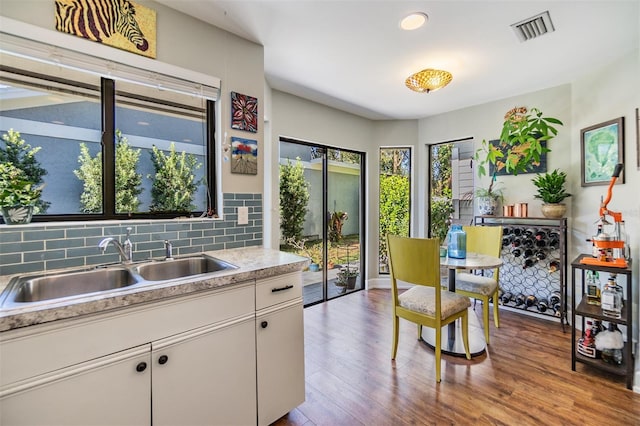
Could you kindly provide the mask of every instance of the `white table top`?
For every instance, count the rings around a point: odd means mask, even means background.
[[[488,269],[501,266],[503,262],[501,258],[477,253],[467,252],[467,257],[464,259],[460,259],[445,257],[440,257],[440,265],[448,267],[450,269]]]

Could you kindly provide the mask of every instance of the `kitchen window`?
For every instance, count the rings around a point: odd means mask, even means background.
[[[119,65],[114,76],[92,70],[100,61],[93,57],[87,71],[77,66],[80,53],[70,52],[69,57],[75,61],[73,66],[64,66],[44,60],[8,54],[3,49],[0,70],[0,135],[6,135],[11,130],[18,131],[22,139],[33,148],[40,148],[35,156],[41,167],[45,169],[43,199],[46,203],[35,215],[33,221],[96,220],[106,219],[195,217],[214,216],[217,212],[216,185],[215,114],[217,90],[197,84]]]

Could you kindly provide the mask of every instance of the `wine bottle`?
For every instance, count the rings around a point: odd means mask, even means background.
[[[554,250],[558,249],[559,245],[559,239],[555,238],[551,238],[553,239],[550,239],[547,245],[548,249],[550,250]]]
[[[522,254],[522,250],[518,247],[512,247],[511,252],[511,254],[515,257],[520,257]]]
[[[528,228],[524,230],[524,234],[525,236],[530,238],[535,236],[537,232],[537,229],[535,228]]]
[[[502,241],[502,245],[503,247],[507,247],[511,245],[513,237],[510,235],[506,235],[508,236],[503,236]]]
[[[526,257],[523,264],[523,269],[525,269],[533,267],[538,261],[536,257],[530,256],[528,257]]]
[[[547,233],[543,230],[537,230],[537,231],[534,236],[536,240],[545,240],[547,237]]]
[[[505,292],[501,297],[502,304],[506,304],[505,305],[511,301],[513,297],[513,294],[509,292]]]
[[[527,248],[523,250],[523,255],[525,258],[530,257],[534,255],[534,251],[530,248]]]
[[[555,291],[553,292],[552,292],[549,298],[549,305],[554,306],[555,304],[559,304],[561,299],[560,296],[560,292],[556,291]]]
[[[545,239],[534,239],[534,243],[535,247],[540,248],[545,248],[547,245],[547,240]]]
[[[534,239],[528,237],[523,239],[522,244],[525,247],[530,248],[534,247]]]
[[[549,273],[553,273],[557,271],[560,267],[560,262],[557,260],[551,260],[549,263],[549,270],[548,268]]]
[[[544,251],[540,250],[539,250],[535,252],[535,256],[538,260],[542,260],[546,259],[546,253]]]
[[[515,247],[520,247],[522,244],[522,239],[518,237],[515,237],[512,241],[512,246]]]
[[[528,295],[527,297],[526,295],[525,302],[526,308],[532,307],[533,306],[537,304],[537,297],[534,295]]]
[[[525,304],[526,296],[525,298],[524,294],[520,293],[515,298],[515,304],[516,306],[520,306]]]
[[[522,235],[523,231],[523,229],[519,227],[514,227],[512,231],[513,234],[517,236],[518,236]]]
[[[546,301],[542,300],[540,300],[539,302],[538,300],[537,308],[539,312],[544,313],[548,309],[548,305]]]
[[[503,236],[511,235],[512,234],[512,230],[511,227],[503,227]]]

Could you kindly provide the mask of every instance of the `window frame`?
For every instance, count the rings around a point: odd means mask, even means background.
[[[132,219],[168,219],[183,216],[185,212],[156,212],[116,213],[115,166],[115,146],[116,130],[115,125],[117,80],[96,76],[100,81],[99,90],[101,109],[101,138],[103,165],[103,206],[102,213],[78,213],[33,215],[32,222],[121,220]],[[207,196],[207,211],[190,211],[190,217],[220,217],[218,206],[218,179],[217,175],[218,161],[218,155],[215,144],[216,138],[216,101],[206,98],[205,109],[198,112],[203,115],[205,122],[205,173]],[[89,88],[86,84],[71,80],[45,75],[27,70],[22,70],[0,65],[0,70],[9,73],[67,85],[80,88]],[[176,106],[164,101],[145,97],[144,101],[151,101],[160,106]],[[196,110],[185,105],[185,109]],[[92,89],[98,89],[96,84]]]

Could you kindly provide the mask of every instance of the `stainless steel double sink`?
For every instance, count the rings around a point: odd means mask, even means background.
[[[19,276],[12,278],[8,285],[0,296],[0,307],[5,308],[24,306],[29,304],[80,297],[139,286],[182,278],[219,272],[237,268],[238,267],[222,260],[202,254],[180,257],[173,259],[144,261],[139,263],[99,266],[92,269],[73,270],[52,274],[43,274]]]

